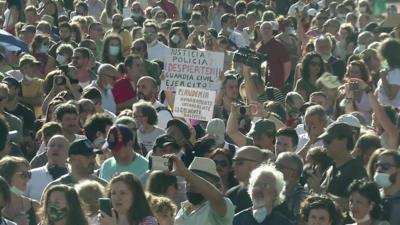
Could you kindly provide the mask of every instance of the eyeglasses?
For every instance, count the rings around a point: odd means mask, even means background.
[[[229,164],[227,160],[213,160],[217,166],[220,166],[225,168],[228,167],[228,163]]]
[[[389,163],[376,163],[375,166],[376,169],[380,168],[385,171],[386,171],[393,167],[396,167],[396,165]]]
[[[22,172],[17,172],[15,173],[22,177],[28,179],[30,179],[32,174],[30,171],[20,171]]]

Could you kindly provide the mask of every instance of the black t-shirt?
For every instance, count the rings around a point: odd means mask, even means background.
[[[243,188],[239,185],[236,186],[228,190],[226,194],[226,197],[228,197],[236,207],[235,209],[235,213],[237,213],[252,206],[252,203],[249,195],[247,191],[247,188]]]
[[[12,111],[6,110],[8,113],[12,114],[17,117],[21,119],[23,123],[23,129],[26,130],[34,130],[35,126],[35,116],[32,110],[29,108],[19,103],[18,102],[16,109]]]
[[[340,167],[336,168],[334,164],[327,170],[325,179],[322,183],[322,187],[325,187],[327,192],[334,195],[345,198],[349,197],[348,188],[349,186],[354,180],[362,178],[367,177],[367,174],[363,165],[358,159],[352,159]]]

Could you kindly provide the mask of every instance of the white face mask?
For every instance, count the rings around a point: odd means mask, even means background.
[[[253,218],[259,223],[263,222],[268,214],[267,209],[264,207],[259,207],[261,208],[253,209],[252,214],[253,214]]]
[[[359,52],[361,52],[366,49],[366,46],[363,44],[359,44],[358,47]]]
[[[109,54],[113,56],[114,56],[118,55],[119,51],[120,50],[118,46],[109,46]]]
[[[229,27],[226,29],[228,33],[232,33],[233,31],[233,29]]]
[[[390,174],[383,173],[377,172],[376,171],[374,177],[374,181],[379,187],[383,188],[387,188],[391,186],[392,184],[392,182],[390,180]]]
[[[49,46],[47,45],[41,45],[40,48],[39,52],[40,51],[42,53],[47,53],[49,50]]]
[[[174,34],[171,38],[171,40],[174,44],[178,44],[180,40],[180,37],[178,35]]]
[[[359,219],[354,218],[353,214],[350,210],[350,214],[349,212],[351,218],[358,224],[361,224],[371,220],[370,215],[369,211],[367,214],[366,212],[366,214],[363,218]]]
[[[64,63],[65,61],[65,57],[63,55],[57,54],[56,59],[56,60],[60,65]]]

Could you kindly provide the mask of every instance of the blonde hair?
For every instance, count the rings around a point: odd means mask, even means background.
[[[176,214],[176,212],[177,208],[174,202],[170,199],[166,197],[160,196],[156,196],[149,193],[146,193],[147,199],[149,203],[151,209],[154,214],[161,213],[161,212],[170,211],[174,217]]]
[[[93,215],[97,213],[99,209],[98,200],[98,198],[101,198],[106,196],[105,191],[105,189],[99,182],[91,180],[86,180],[79,183],[74,186],[80,198],[84,209],[89,215]]]

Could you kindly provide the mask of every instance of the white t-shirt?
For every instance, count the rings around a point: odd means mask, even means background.
[[[240,48],[243,47],[247,47],[246,42],[243,36],[239,33],[235,31],[233,32],[229,35],[229,39],[234,43],[235,43],[236,47]]]
[[[163,42],[157,41],[157,43],[153,46],[148,45],[147,50],[148,56],[148,60],[160,60],[163,62],[165,62],[165,57],[166,53],[169,48],[169,47],[162,43]]]
[[[165,130],[155,126],[153,130],[151,132],[147,133],[143,133],[141,128],[139,128],[137,133],[138,143],[143,145],[146,149],[146,151],[149,151],[153,149],[153,146],[155,141],[158,136],[165,134]]]
[[[153,103],[153,107],[156,109],[158,117],[158,123],[157,125],[159,128],[166,129],[168,121],[172,120],[173,118],[170,111],[166,110],[159,110],[158,112],[157,108],[161,108],[159,107],[165,108],[166,106],[162,104],[158,101],[156,101]]]
[[[398,91],[396,97],[393,99],[389,99],[383,87],[382,81],[381,78],[378,82],[377,87],[378,101],[379,101],[381,105],[390,105],[396,107],[400,107],[400,91]],[[397,69],[390,70],[387,76],[387,80],[390,85],[395,85],[400,86],[400,69],[395,68]]]
[[[37,168],[31,170],[32,175],[30,180],[28,181],[26,195],[28,197],[35,200],[40,201],[42,195],[44,190],[49,183],[53,181],[53,177],[50,174],[47,167],[47,163],[46,165],[41,167]]]

